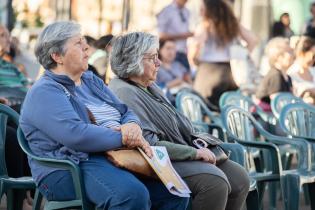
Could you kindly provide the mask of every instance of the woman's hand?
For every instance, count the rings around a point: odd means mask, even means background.
[[[143,145],[139,146],[146,154],[149,158],[152,158],[153,157],[153,153],[149,143],[142,137],[142,144]]]
[[[135,123],[127,123],[122,125],[121,124],[120,130],[122,134],[122,144],[128,147],[129,148],[133,148],[142,145],[142,141],[143,139],[142,135],[142,131],[139,125]]]
[[[209,163],[215,164],[216,162],[216,158],[215,156],[209,149],[205,148],[199,148],[201,149],[197,149],[196,161],[197,160],[202,160],[206,162],[211,162]]]
[[[120,127],[113,127],[112,129],[116,130],[117,131],[121,131],[122,133],[122,143],[128,148],[133,148],[138,147],[142,149],[150,159],[151,157],[152,159],[153,153],[149,143],[144,139],[142,135],[142,131],[140,127],[135,123],[128,123],[126,124],[125,124]]]

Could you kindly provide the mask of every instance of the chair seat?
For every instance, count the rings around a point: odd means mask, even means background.
[[[307,183],[314,183],[315,181],[315,171],[296,170],[286,170],[288,171],[284,171],[283,175],[286,176],[295,176],[299,178],[300,179],[300,183],[302,184]]]
[[[256,180],[257,182],[264,181],[279,181],[280,176],[277,174],[272,174],[272,172],[256,172],[254,173],[250,173],[250,176]]]
[[[4,188],[17,188],[15,189],[22,188],[28,188],[30,189],[34,188],[35,190],[36,186],[35,183],[32,177],[21,177],[17,178],[5,177],[0,177],[0,179],[1,183]]]
[[[81,207],[82,205],[82,201],[80,200],[72,200],[70,201],[52,201],[46,202],[45,207],[45,209],[63,209],[68,208]]]

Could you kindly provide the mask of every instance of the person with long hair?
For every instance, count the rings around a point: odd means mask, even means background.
[[[247,47],[249,51],[253,50],[257,40],[254,34],[253,34],[240,25],[231,8],[225,1],[211,0],[203,0],[201,6],[201,11],[202,21],[196,29],[193,43],[190,49],[189,56],[192,62],[196,64],[198,68],[194,84],[194,89],[202,95],[206,99],[215,105],[218,105],[218,100],[223,92],[231,90],[235,90],[238,88],[234,81],[231,73],[230,60],[230,55],[229,50],[231,45],[235,43],[239,38],[243,40],[247,43]]]

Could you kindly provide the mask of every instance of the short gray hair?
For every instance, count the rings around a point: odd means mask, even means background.
[[[159,49],[159,44],[158,37],[148,33],[142,32],[134,32],[116,37],[113,41],[112,47],[112,51],[110,57],[110,62],[112,70],[119,78],[128,78],[131,76],[139,76],[143,74],[144,70],[143,71],[142,59],[144,54],[149,50],[153,48]]]
[[[276,62],[278,57],[287,51],[288,47],[290,47],[289,43],[289,39],[281,37],[275,37],[268,42],[265,49],[265,53],[268,58],[269,62],[269,64],[273,67]]]
[[[81,27],[79,24],[72,21],[59,21],[61,22],[56,22],[49,25],[42,31],[37,40],[35,47],[35,54],[39,63],[46,69],[52,69],[56,67],[57,63],[53,60],[51,56],[53,53],[57,53],[63,55],[66,49],[64,47],[67,40],[73,37],[81,32]]]

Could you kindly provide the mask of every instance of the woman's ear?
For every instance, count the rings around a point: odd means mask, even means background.
[[[63,64],[63,60],[61,55],[57,53],[53,53],[52,52],[51,57],[57,64],[62,65]]]

